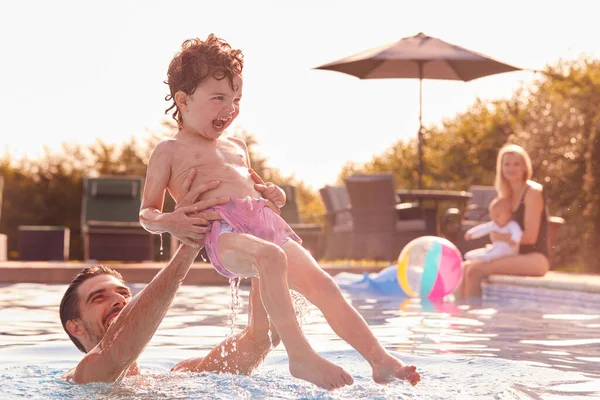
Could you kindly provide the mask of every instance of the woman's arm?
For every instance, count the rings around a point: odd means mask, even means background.
[[[544,201],[542,192],[543,188],[539,185],[531,186],[526,195],[524,201],[525,205],[524,226],[524,231],[520,243],[522,245],[528,245],[535,244],[537,241],[541,224],[541,218],[544,206]]]

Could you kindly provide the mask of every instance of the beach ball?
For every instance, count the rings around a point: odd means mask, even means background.
[[[397,272],[399,285],[408,296],[435,299],[440,299],[449,294],[457,287],[462,277],[462,255],[453,243],[446,239],[434,236],[423,236],[408,243],[400,253]]]

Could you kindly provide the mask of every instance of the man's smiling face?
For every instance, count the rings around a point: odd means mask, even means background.
[[[79,318],[69,321],[76,325],[73,329],[69,329],[73,335],[77,337],[88,351],[94,347],[99,343],[109,327],[119,314],[120,312],[131,299],[131,291],[125,284],[112,275],[102,274],[89,279],[82,283],[78,289],[79,307]]]

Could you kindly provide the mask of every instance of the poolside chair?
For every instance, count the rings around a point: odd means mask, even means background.
[[[326,208],[325,221],[325,229],[323,245],[324,247],[323,258],[328,260],[349,259],[349,246],[352,227],[352,219],[349,196],[345,186],[333,186],[327,185],[319,190]]]
[[[152,260],[153,242],[152,235],[143,229],[139,222],[139,215],[143,177],[104,176],[97,178],[85,178],[83,182],[83,195],[81,221],[84,246],[84,260],[113,261],[141,261]]]
[[[319,259],[322,256],[323,228],[321,224],[313,223],[305,223],[301,222],[298,204],[297,205],[296,187],[292,185],[282,185],[280,186],[286,194],[286,204],[280,209],[282,218],[287,222],[294,231],[303,240],[303,247],[311,253],[315,259]]]
[[[350,257],[354,259],[384,260],[392,262],[396,260],[404,246],[414,239],[426,235],[426,226],[424,218],[414,219],[406,219],[402,218],[407,206],[403,204],[397,204],[393,174],[370,174],[349,176],[345,181],[351,204],[352,226],[350,241]]]
[[[7,259],[7,236],[4,234],[0,234],[0,261],[6,261]],[[2,196],[4,183],[4,179],[3,176],[0,176],[0,216],[1,218],[2,204]]]

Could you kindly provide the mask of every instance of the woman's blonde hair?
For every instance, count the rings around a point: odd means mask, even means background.
[[[528,154],[521,146],[514,144],[505,144],[500,150],[497,158],[495,183],[494,185],[499,197],[512,197],[512,190],[510,184],[502,174],[502,164],[504,155],[509,154],[514,154],[520,157],[526,168],[523,178],[524,182],[531,179],[533,173],[531,160]]]

